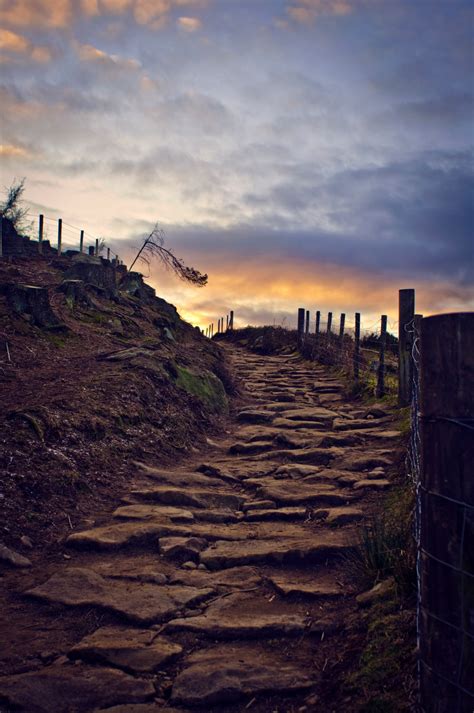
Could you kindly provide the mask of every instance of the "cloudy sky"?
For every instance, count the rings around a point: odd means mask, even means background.
[[[233,307],[238,324],[293,323],[297,307],[362,313],[367,325],[383,312],[395,321],[399,288],[417,288],[417,310],[424,314],[474,308],[473,203],[473,24],[472,0],[39,0],[0,0],[1,140],[1,185],[24,176],[32,216],[41,212],[101,237],[129,263],[139,239],[157,220],[166,231],[168,245],[189,264],[209,274],[209,287],[198,289],[184,285],[155,265],[149,279],[160,295],[175,303],[186,318],[203,327]],[[72,243],[77,235],[68,227],[65,238]]]

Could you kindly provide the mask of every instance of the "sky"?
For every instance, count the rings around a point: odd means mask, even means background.
[[[395,330],[399,288],[416,288],[418,312],[425,314],[474,309],[474,163],[474,6],[471,0],[33,0],[0,0],[0,186],[24,177],[31,221],[44,212],[51,240],[55,235],[55,219],[64,218],[66,242],[77,245],[79,228],[102,238],[129,265],[140,243],[156,222],[166,231],[166,245],[190,265],[209,275],[209,285],[201,289],[182,283],[156,263],[142,269],[159,295],[176,305],[185,318],[203,328],[233,308],[237,326],[268,323],[294,327],[297,308],[348,313],[360,312],[367,328],[384,312]]]

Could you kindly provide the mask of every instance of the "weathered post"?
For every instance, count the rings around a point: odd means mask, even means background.
[[[90,256],[94,256],[94,248],[93,246],[89,246],[88,249],[88,255]]]
[[[309,331],[310,319],[310,313],[308,309],[306,312],[305,331],[305,335],[308,335]]]
[[[473,451],[474,437],[474,312],[439,315],[421,320],[420,395],[421,466],[420,487],[421,503],[419,565],[420,577],[420,649],[421,705],[424,713],[470,713],[474,708],[473,641],[474,631],[474,502]]]
[[[44,227],[44,215],[40,213],[39,217],[38,236],[38,254],[42,254],[43,243]]]
[[[305,308],[298,308],[297,335],[297,344],[298,350],[301,350],[304,342],[304,336],[305,314]]]
[[[227,314],[226,319],[226,331],[230,330],[229,329],[229,314]]]
[[[62,246],[62,218],[58,219],[58,225],[57,244],[57,254],[61,256]]]
[[[0,257],[3,257],[3,214],[0,214]]]
[[[234,312],[232,309],[230,312],[229,326],[230,330],[233,330],[234,326]]]
[[[401,289],[399,292],[399,406],[405,406],[409,405],[411,401],[413,372],[412,365],[413,329],[413,323],[415,307],[415,289]]]
[[[341,350],[342,350],[344,338],[345,322],[345,313],[341,313],[340,318],[340,325],[339,334],[340,344]]]
[[[96,239],[95,242],[95,256],[98,257],[99,255],[99,239]]]
[[[385,361],[386,339],[387,316],[382,314],[381,319],[380,346],[379,355],[379,361],[377,375],[376,397],[379,398],[383,397],[385,393]]]
[[[110,249],[108,246],[107,251],[107,260],[110,260]]]
[[[84,234],[84,230],[81,230],[80,233],[80,247],[79,249],[81,254],[83,252]]]
[[[328,312],[327,327],[327,331],[328,335],[331,331],[332,323],[332,312]]]
[[[316,311],[316,317],[315,330],[315,334],[318,335],[320,331],[320,321],[321,313],[318,309],[318,311]]]
[[[359,371],[360,349],[360,313],[355,313],[355,320],[354,343],[353,368],[353,374],[356,381],[359,379]]]

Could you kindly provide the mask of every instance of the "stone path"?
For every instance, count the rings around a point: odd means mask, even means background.
[[[383,408],[352,408],[342,401],[341,384],[321,367],[303,362],[298,356],[260,357],[236,348],[225,347],[244,386],[245,402],[226,437],[213,444],[206,461],[193,460],[178,469],[166,469],[139,463],[132,487],[109,521],[69,536],[70,559],[49,578],[23,594],[53,606],[90,607],[112,615],[112,624],[96,629],[42,669],[0,678],[0,709],[45,713],[104,711],[111,713],[169,713],[200,708],[206,711],[316,711],[320,681],[344,633],[345,613],[353,608],[355,593],[345,571],[343,555],[354,545],[356,524],[370,512],[373,491],[387,489],[393,443],[399,438]]]

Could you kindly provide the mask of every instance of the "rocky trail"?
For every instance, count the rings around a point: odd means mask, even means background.
[[[12,573],[10,580],[16,611],[29,606],[36,614],[36,624],[18,629],[13,621],[10,645],[30,639],[35,655],[22,668],[0,677],[0,711],[20,710],[32,713],[108,712],[113,713],[168,713],[193,710],[297,713],[330,710],[337,691],[339,667],[351,644],[346,627],[357,611],[356,594],[343,559],[357,540],[357,523],[372,514],[380,492],[389,489],[394,451],[400,437],[384,407],[358,407],[343,400],[341,383],[324,368],[293,355],[261,356],[223,344],[244,391],[241,406],[223,438],[211,443],[204,462],[196,453],[176,469],[160,469],[156,463],[136,463],[129,490],[110,517],[92,520],[88,529],[72,531],[65,544],[63,561]],[[66,648],[50,646],[47,633],[67,628]],[[342,709],[352,711],[349,700]]]

